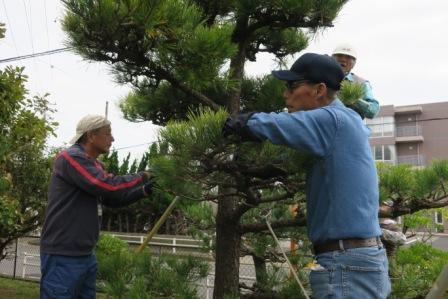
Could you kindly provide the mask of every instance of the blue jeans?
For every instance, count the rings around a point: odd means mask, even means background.
[[[385,249],[376,247],[364,247],[360,248],[355,248],[342,251],[333,251],[320,254],[316,256],[317,262],[322,268],[310,271],[310,282],[313,293],[315,299],[332,298],[337,299],[341,298],[348,299],[365,299],[376,298],[380,299],[387,298],[391,291],[391,287],[388,272],[388,262]]]
[[[85,256],[65,256],[41,253],[41,271],[40,294],[40,299],[94,299],[96,295],[95,285],[96,281],[97,263],[95,255],[93,254]]]

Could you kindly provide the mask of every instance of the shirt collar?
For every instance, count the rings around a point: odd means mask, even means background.
[[[341,101],[340,99],[336,97],[328,106],[340,107],[344,107],[345,106]]]
[[[353,76],[353,72],[352,74],[351,72],[347,74],[344,79],[348,80],[349,81],[353,81],[354,80]]]

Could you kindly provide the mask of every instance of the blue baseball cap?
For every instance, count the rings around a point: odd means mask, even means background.
[[[299,81],[306,80],[317,83],[325,83],[330,88],[334,90],[340,90],[340,85],[345,76],[341,67],[331,56],[312,53],[306,53],[299,57],[294,63],[289,70],[272,71],[272,75],[279,80],[288,81]]]

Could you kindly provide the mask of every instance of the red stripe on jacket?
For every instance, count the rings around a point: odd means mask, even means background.
[[[142,181],[142,177],[137,178],[129,182],[120,184],[118,185],[112,185],[104,182],[95,177],[90,173],[83,167],[65,151],[60,154],[65,157],[70,164],[83,176],[92,183],[102,188],[110,191],[114,191],[122,189],[131,187],[137,184]]]

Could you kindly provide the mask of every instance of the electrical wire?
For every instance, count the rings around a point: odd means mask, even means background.
[[[47,51],[51,50],[50,49],[50,42],[48,26],[48,21],[46,4],[47,0],[44,0],[43,4],[44,8],[45,26],[46,30],[47,42]],[[48,55],[48,61],[50,65],[50,84],[52,84],[53,80],[53,72],[52,68],[53,68],[51,61],[51,57],[52,56]]]
[[[151,145],[157,142],[158,141],[153,141],[151,142],[143,143],[134,145],[126,146],[118,148],[113,148],[113,150],[117,150],[115,151],[126,149],[138,147],[146,145]]]
[[[32,36],[32,32],[28,18],[27,8],[26,7],[25,0],[22,0],[22,2],[24,6],[26,21],[28,29],[31,44],[32,50],[33,55],[35,53],[34,49],[34,45]]]
[[[7,12],[7,8],[4,0],[2,0],[2,2],[4,9],[6,17],[8,23],[9,31],[10,31],[12,40],[16,51],[17,55],[19,55],[19,53],[12,29],[10,20]]]
[[[39,57],[37,56],[51,55],[59,53],[68,51],[72,49],[71,47],[67,47],[65,48],[53,49],[53,50],[41,52],[36,53],[32,54],[25,55],[14,57],[3,59],[0,60],[0,63],[4,63],[8,62],[21,60],[30,58]]]

